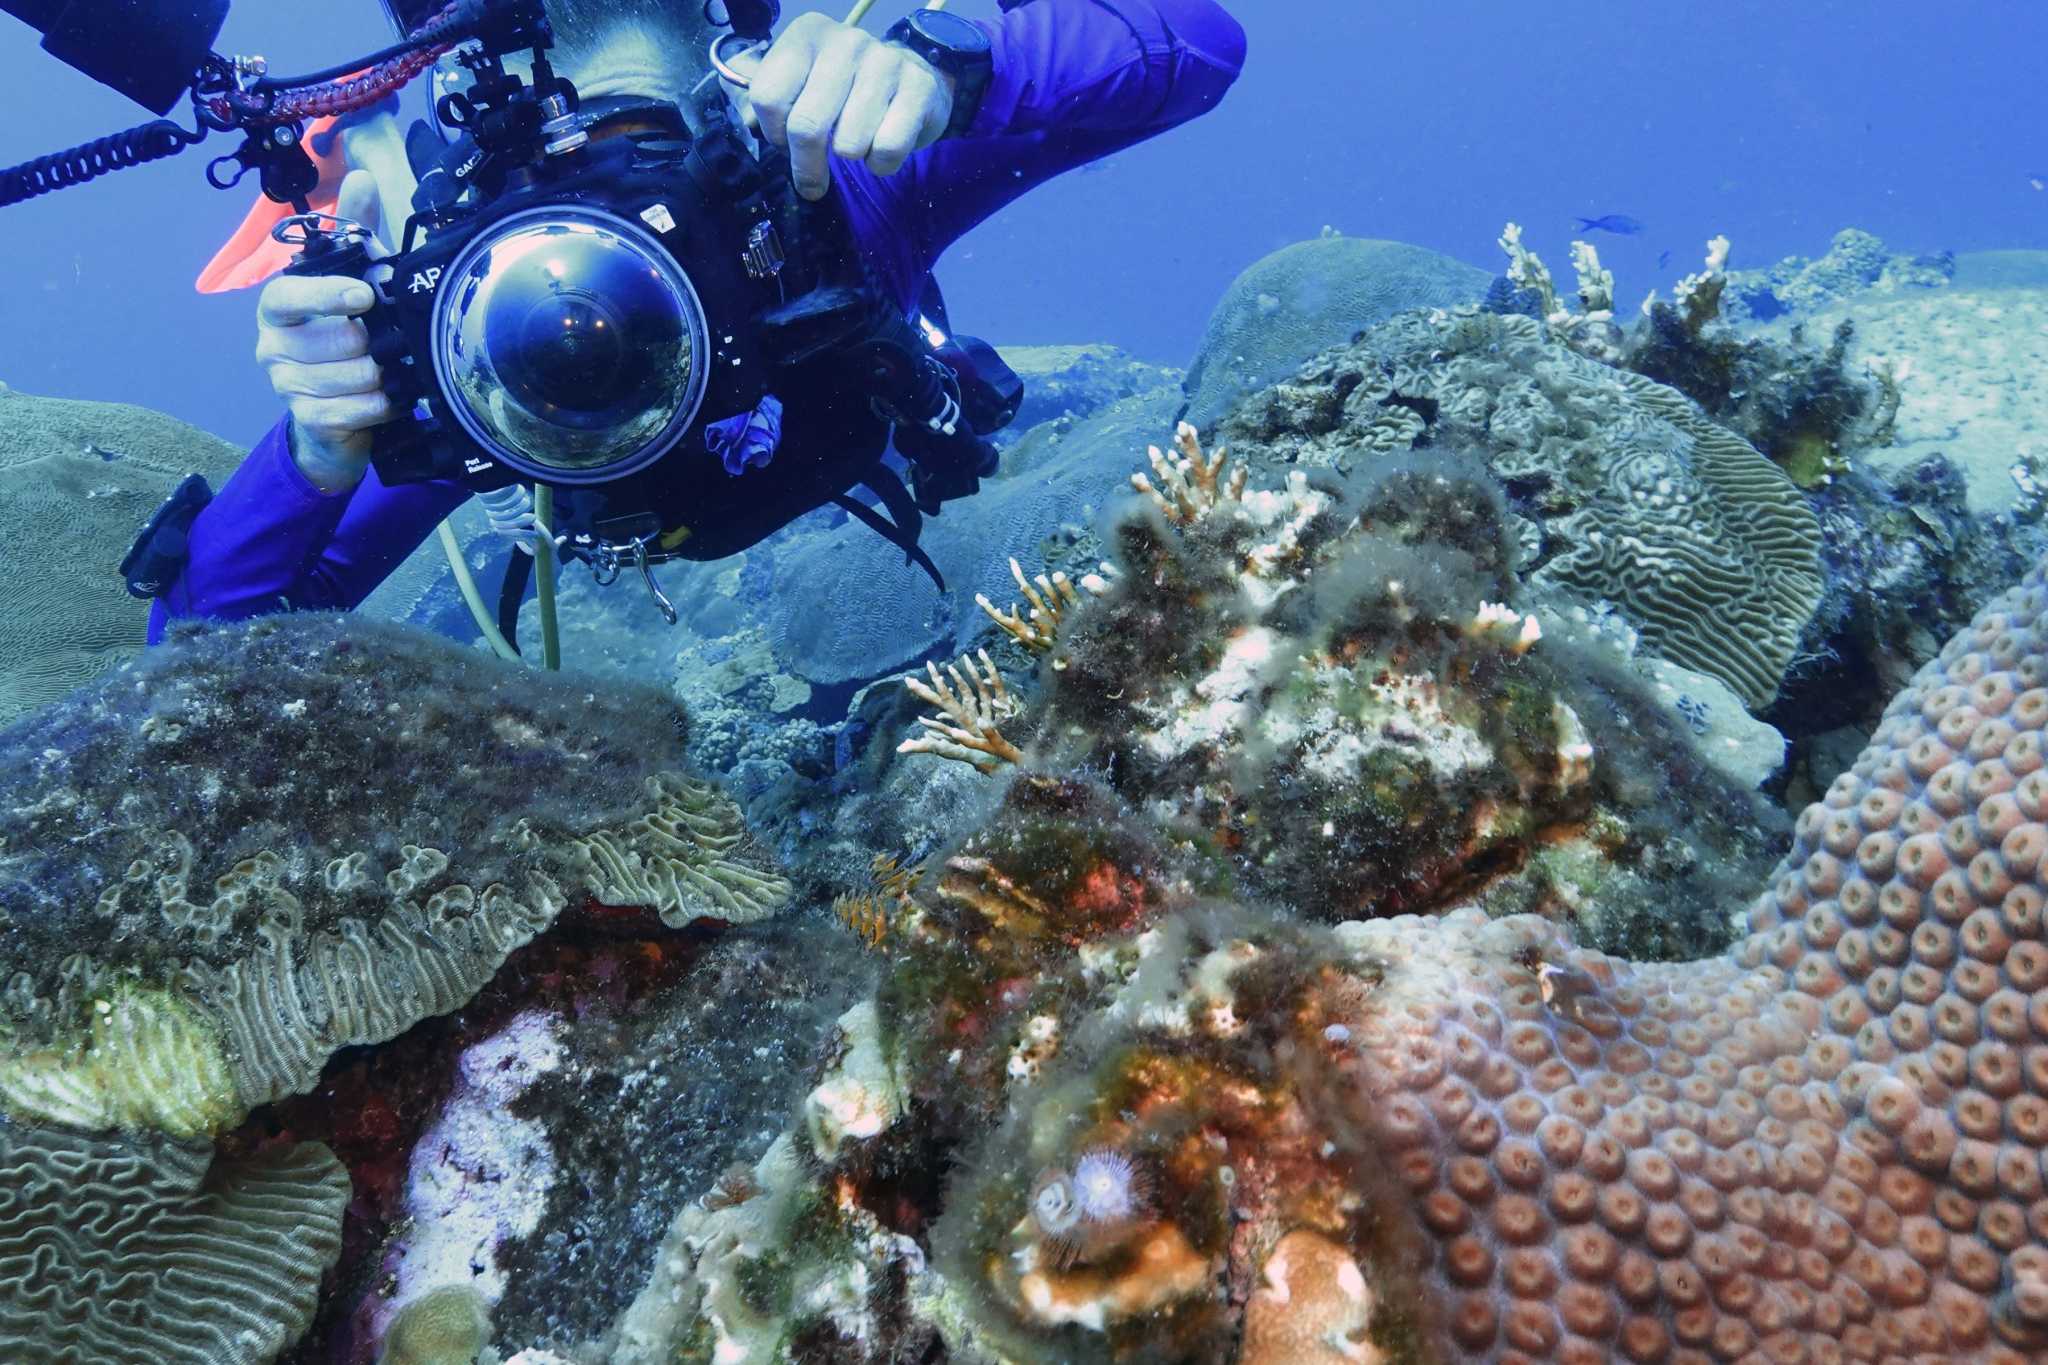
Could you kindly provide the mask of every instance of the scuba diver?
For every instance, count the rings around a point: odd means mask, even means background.
[[[735,0],[546,0],[555,48],[534,62],[537,87],[566,80],[577,103],[557,145],[706,146],[721,117],[733,115],[791,203],[771,215],[758,207],[773,195],[727,166],[705,201],[750,192],[763,219],[748,238],[746,267],[727,257],[671,290],[702,335],[672,372],[695,375],[692,402],[655,403],[649,420],[635,397],[648,383],[642,355],[661,346],[605,347],[601,304],[546,318],[552,337],[507,343],[505,326],[481,316],[498,295],[528,287],[508,278],[528,241],[472,253],[437,359],[443,386],[470,398],[460,417],[470,454],[406,469],[377,455],[380,428],[405,424],[367,320],[376,300],[366,274],[296,272],[269,279],[258,304],[257,357],[287,412],[216,495],[189,519],[180,571],[162,576],[149,638],[168,618],[239,619],[279,610],[352,610],[466,499],[490,486],[561,484],[551,529],[566,558],[636,563],[717,559],[742,551],[810,510],[835,503],[886,536],[943,585],[932,562],[915,546],[918,519],[994,472],[994,448],[968,427],[977,406],[997,410],[974,427],[994,429],[1015,414],[1015,375],[991,387],[978,368],[1006,370],[985,345],[951,345],[931,268],[951,242],[1042,180],[1121,150],[1207,111],[1233,83],[1243,61],[1244,35],[1216,0],[1005,0],[998,19],[974,24],[940,10],[920,10],[881,38],[819,14],[798,15],[772,42],[730,44],[722,25],[742,6]],[[306,138],[337,193],[332,216],[367,233],[437,202],[431,187],[484,161],[475,140],[423,121],[403,130],[396,97]],[[829,303],[723,316],[764,317],[776,360],[743,366],[754,324],[705,320],[737,275]],[[286,262],[267,231],[282,209],[252,213],[252,225],[201,280],[216,286],[253,283]],[[895,328],[944,353],[949,370],[915,358],[874,392],[888,370],[865,337]],[[423,19],[420,0],[384,0],[403,35]],[[904,392],[924,393],[945,417],[904,415]],[[564,308],[560,260],[550,259],[549,308]],[[442,269],[414,270],[409,289],[433,289]],[[727,371],[751,371],[756,382],[728,393]],[[571,333],[583,347],[566,362],[556,352]],[[672,230],[666,207],[639,215]],[[848,330],[841,315],[883,319]],[[375,241],[371,256],[387,256],[398,241]],[[719,178],[690,162],[697,184]]]

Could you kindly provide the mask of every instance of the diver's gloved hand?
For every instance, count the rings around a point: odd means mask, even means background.
[[[878,176],[894,175],[912,154],[938,141],[950,124],[953,106],[953,83],[915,53],[814,11],[793,18],[751,75],[750,103],[766,139],[789,149],[796,188],[806,199],[822,199],[830,185],[828,155],[866,163]]]
[[[301,471],[318,487],[332,493],[351,488],[363,477],[371,454],[374,428],[398,415],[381,386],[381,369],[369,355],[368,330],[358,318],[373,306],[371,286],[351,277],[286,276],[271,279],[260,296],[257,358],[292,417],[292,454]],[[340,189],[339,217],[358,221],[375,233],[379,225],[379,202],[374,178],[360,169],[347,175]],[[373,258],[389,255],[389,249],[373,239],[370,248]]]

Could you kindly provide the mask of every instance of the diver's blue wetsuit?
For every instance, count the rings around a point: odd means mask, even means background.
[[[860,248],[907,313],[916,307],[933,264],[950,243],[1035,184],[1184,122],[1213,106],[1238,75],[1244,55],[1244,31],[1214,0],[1036,0],[987,25],[993,41],[994,77],[969,132],[919,152],[895,177],[878,178],[862,165],[834,161],[834,179]],[[152,611],[150,639],[159,639],[168,617],[245,618],[282,609],[352,609],[397,567],[470,493],[447,481],[386,487],[372,469],[355,489],[331,495],[318,491],[295,467],[283,422],[266,436],[193,525],[187,569]]]

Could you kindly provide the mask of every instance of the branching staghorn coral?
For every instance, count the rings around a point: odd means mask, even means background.
[[[1620,355],[1618,330],[1614,327],[1614,281],[1612,272],[1602,266],[1595,246],[1578,240],[1570,244],[1581,308],[1576,312],[1562,302],[1550,272],[1538,256],[1522,243],[1520,225],[1508,222],[1498,243],[1509,257],[1508,282],[1535,298],[1543,320],[1563,343],[1587,357],[1611,364]]]
[[[1035,583],[1025,575],[1017,559],[1013,556],[1008,562],[1016,584],[1030,606],[1028,618],[1014,603],[1007,611],[998,611],[986,594],[977,594],[976,601],[984,613],[1017,643],[1033,653],[1053,654],[1059,642],[1061,627],[1072,611],[1087,602],[1082,593],[1099,597],[1109,589],[1106,575],[1114,571],[1105,563],[1101,572],[1083,575],[1077,588],[1065,572],[1037,575]],[[1065,668],[1064,661],[1056,657],[1053,662],[1054,669]]]
[[[1596,248],[1588,242],[1574,241],[1571,245],[1573,265],[1578,281],[1578,292],[1583,313],[1588,321],[1610,319],[1614,309],[1614,280],[1612,272],[1602,266]]]
[[[1228,449],[1220,446],[1211,457],[1204,451],[1196,428],[1183,421],[1176,426],[1175,456],[1169,456],[1154,445],[1148,449],[1148,458],[1158,482],[1142,473],[1132,475],[1132,487],[1149,498],[1171,523],[1184,527],[1199,521],[1225,505],[1242,499],[1249,471],[1241,465],[1224,476],[1229,464]]]
[[[1558,297],[1555,284],[1546,265],[1535,253],[1522,244],[1522,227],[1512,221],[1506,224],[1498,243],[1509,258],[1508,278],[1511,283],[1535,296],[1542,317],[1547,320],[1565,313]]]
[[[970,764],[986,774],[1022,761],[1022,753],[1001,734],[1000,723],[1018,713],[1018,707],[986,650],[948,664],[943,676],[936,663],[927,663],[928,681],[912,675],[905,679],[906,688],[919,699],[939,709],[940,715],[917,718],[926,733],[904,741],[897,750],[901,753],[925,753]]]
[[[1708,242],[1704,270],[1681,280],[1674,288],[1674,298],[1684,318],[1687,331],[1696,337],[1704,327],[1719,317],[1721,297],[1727,282],[1726,268],[1730,249],[1729,239],[1724,235],[1717,235]],[[1644,311],[1648,314],[1654,300],[1654,293],[1644,302]]]

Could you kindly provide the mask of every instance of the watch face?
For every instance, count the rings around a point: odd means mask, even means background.
[[[912,12],[907,19],[919,35],[936,44],[964,56],[977,56],[990,51],[990,42],[986,34],[979,26],[957,15],[941,10],[920,9]]]

